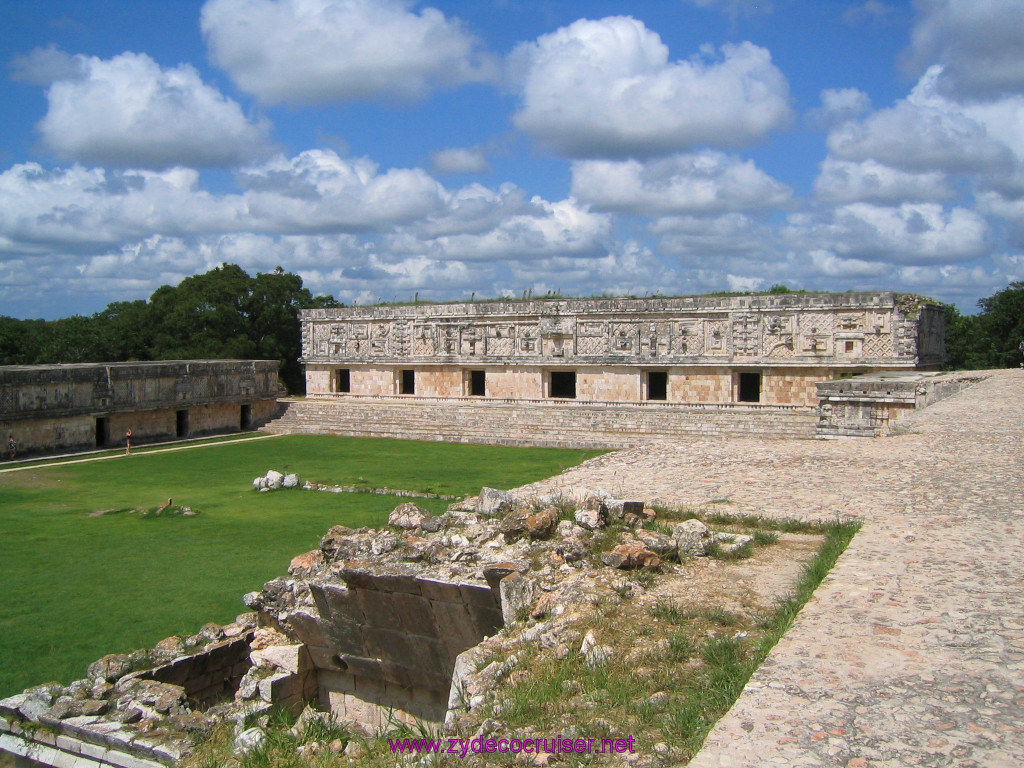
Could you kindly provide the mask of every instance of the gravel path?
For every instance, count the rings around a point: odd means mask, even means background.
[[[923,766],[1024,767],[1024,370],[1007,370],[912,416],[902,434],[871,440],[809,441],[704,439],[660,444],[606,455],[523,490],[532,492],[579,485],[604,488],[619,496],[711,507],[724,512],[815,519],[851,514],[866,523],[790,630],[751,680],[736,704],[714,729],[690,768],[837,766],[848,768]]]

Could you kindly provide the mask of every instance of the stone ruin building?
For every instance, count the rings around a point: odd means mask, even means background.
[[[0,431],[5,442],[8,435],[14,436],[20,453],[70,451],[124,445],[125,432],[131,427],[133,439],[141,442],[251,429],[264,424],[276,414],[279,391],[277,361],[243,360],[205,360],[87,364],[0,366]]]
[[[854,403],[852,397],[836,398],[821,417],[819,384],[882,371],[915,372],[919,376],[909,385],[910,401],[924,371],[937,371],[944,359],[944,311],[939,305],[917,296],[888,292],[830,294],[796,293],[737,296],[514,300],[422,305],[391,305],[304,310],[302,314],[302,361],[306,367],[307,402],[294,403],[272,429],[515,444],[620,447],[646,439],[701,434],[813,437],[821,419],[824,434],[873,433],[907,406],[906,394],[874,404]]]
[[[47,683],[0,700],[0,751],[15,756],[17,768],[162,768],[176,765],[193,751],[197,740],[220,724],[234,724],[234,752],[241,754],[257,745],[270,708],[277,705],[312,718],[329,715],[370,736],[401,722],[426,724],[450,734],[471,734],[483,728],[501,694],[502,682],[517,663],[514,651],[536,641],[546,648],[573,647],[598,664],[612,652],[574,627],[597,604],[614,604],[643,591],[626,573],[705,555],[712,545],[727,548],[749,546],[753,537],[711,531],[697,519],[664,526],[665,534],[643,527],[658,514],[643,502],[615,499],[600,489],[570,489],[548,497],[529,498],[485,487],[478,496],[455,503],[437,517],[409,502],[397,506],[381,529],[331,527],[316,549],[293,558],[288,573],[243,598],[252,611],[223,627],[209,623],[193,636],[167,638],[149,650],[107,655],[88,666],[85,677],[69,684]],[[596,549],[602,529],[613,522],[626,529],[619,544],[607,552]]]

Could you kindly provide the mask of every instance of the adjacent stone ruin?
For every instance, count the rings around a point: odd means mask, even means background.
[[[640,588],[623,573],[633,568],[658,569],[664,564],[704,554],[709,546],[743,547],[750,538],[710,532],[699,520],[688,520],[657,531],[644,527],[656,514],[642,502],[610,499],[605,492],[584,490],[562,496],[528,500],[486,487],[477,498],[454,504],[438,517],[408,502],[395,508],[385,529],[332,527],[317,549],[294,558],[286,574],[243,598],[252,611],[224,628],[208,624],[197,636],[167,638],[151,650],[105,657],[89,666],[86,677],[69,685],[46,684],[0,702],[0,747],[26,764],[72,768],[153,768],[181,761],[197,738],[222,722],[234,723],[238,751],[259,743],[260,732],[249,727],[275,705],[300,713],[308,703],[369,734],[414,721],[456,733],[474,733],[514,659],[486,664],[491,643],[540,643],[546,647],[577,644],[589,660],[599,663],[612,651],[573,629],[574,622],[594,605],[624,600]],[[609,520],[619,523],[615,540],[601,537]]]

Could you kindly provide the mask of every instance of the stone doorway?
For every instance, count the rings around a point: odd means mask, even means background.
[[[761,402],[762,376],[760,372],[740,372],[738,375],[738,402],[744,402],[757,403]]]

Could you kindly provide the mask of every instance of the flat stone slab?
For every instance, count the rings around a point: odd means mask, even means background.
[[[691,768],[943,766],[1014,767],[1024,764],[1024,485],[1024,370],[991,371],[991,377],[908,418],[900,434],[886,438],[837,440],[702,439],[644,447],[600,457],[526,489],[531,493],[573,486],[612,487],[621,492],[728,513],[748,513],[781,518],[826,519],[845,514],[863,519],[864,526],[829,575],[690,764]]]

